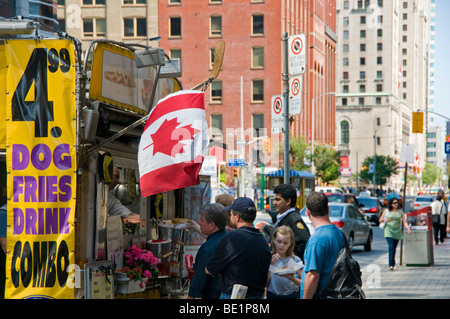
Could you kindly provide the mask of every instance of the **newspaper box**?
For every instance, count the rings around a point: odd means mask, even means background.
[[[434,264],[433,245],[432,235],[433,237],[431,210],[430,206],[417,210],[413,211],[407,214],[407,220],[411,227],[411,234],[405,236],[405,255],[406,266],[429,266]]]

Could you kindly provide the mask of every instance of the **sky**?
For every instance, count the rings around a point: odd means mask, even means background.
[[[450,118],[450,0],[436,0],[436,35],[435,39],[436,43],[435,64],[435,112],[447,117]],[[444,133],[446,129],[446,119],[439,116],[435,115],[435,125],[444,127],[443,128]]]

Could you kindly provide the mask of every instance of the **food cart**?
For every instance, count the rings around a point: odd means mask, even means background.
[[[186,230],[188,219],[199,220],[199,207],[211,200],[210,176],[201,176],[199,185],[176,189],[142,198],[139,185],[138,144],[147,116],[159,99],[182,88],[176,77],[182,75],[179,61],[171,61],[162,49],[102,40],[93,41],[82,58],[80,41],[65,34],[60,34],[58,39],[44,40],[11,38],[2,43],[0,76],[9,80],[1,82],[5,108],[0,113],[0,152],[1,173],[2,201],[8,204],[7,298],[87,298],[92,299],[127,298],[167,298],[187,294],[189,267],[185,267],[185,260],[191,260],[204,238]],[[124,253],[132,246],[150,251],[158,261],[159,274],[137,288],[132,286],[133,282],[119,270],[124,268]],[[114,198],[139,218],[137,223],[131,223],[116,215],[110,216],[110,205]],[[218,75],[223,54],[223,50],[218,50],[213,72],[205,81],[195,88],[205,87]],[[23,111],[27,106],[36,111],[29,114]],[[94,59],[89,59],[92,50]]]

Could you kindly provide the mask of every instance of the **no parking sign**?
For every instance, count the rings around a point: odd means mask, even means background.
[[[271,101],[271,105],[272,133],[281,133],[282,131],[283,126],[284,122],[283,113],[283,96],[281,95],[273,95]]]
[[[288,57],[289,75],[294,75],[303,74],[305,70],[306,66],[306,38],[305,34],[300,34],[289,37]]]

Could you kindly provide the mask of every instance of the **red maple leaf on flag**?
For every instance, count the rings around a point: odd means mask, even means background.
[[[193,128],[191,124],[180,127],[176,127],[182,123],[178,122],[177,118],[174,118],[170,120],[165,119],[164,121],[155,133],[151,134],[151,138],[153,143],[144,148],[145,149],[153,145],[153,156],[159,152],[167,155],[173,157],[177,154],[184,153],[183,147],[186,145],[180,141],[193,140],[194,135],[201,131]]]

